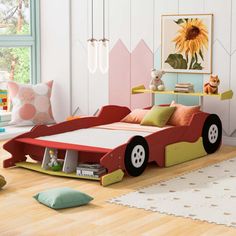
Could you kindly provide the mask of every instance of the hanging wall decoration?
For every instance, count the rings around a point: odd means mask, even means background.
[[[100,41],[99,39],[99,67],[102,73],[107,73],[109,68],[109,41],[105,36],[105,0],[103,0],[103,37]]]
[[[201,15],[162,15],[162,68],[165,72],[197,73],[210,74],[212,70],[212,22],[213,14],[203,14]]]
[[[87,56],[88,60],[87,65],[88,63],[88,68],[90,73],[95,73],[97,69],[97,64],[98,64],[97,60],[98,54],[97,56],[98,46],[97,41],[98,40],[94,39],[93,30],[93,0],[91,0],[91,37],[87,42],[87,51],[88,55]]]

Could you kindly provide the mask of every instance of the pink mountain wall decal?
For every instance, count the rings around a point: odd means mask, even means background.
[[[144,86],[148,88],[150,80],[150,73],[153,67],[153,53],[144,41],[145,40],[141,40],[134,50],[131,55],[131,87],[132,87],[143,84]],[[151,105],[152,103],[152,99],[150,94],[138,94],[136,95],[132,95],[131,98],[131,107],[132,109],[137,108],[143,108]]]
[[[131,65],[130,64],[130,57],[131,59],[130,53],[121,40],[119,40],[115,45],[111,51],[110,54],[109,65],[110,63],[109,76],[109,103],[115,105],[121,105],[130,107],[131,92],[130,79],[131,75],[130,70]]]

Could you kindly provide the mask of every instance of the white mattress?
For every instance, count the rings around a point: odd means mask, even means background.
[[[37,138],[38,140],[51,141],[71,144],[82,145],[97,147],[106,148],[112,149],[127,142],[130,138],[134,136],[139,135],[144,137],[150,134],[150,132],[126,131],[128,130],[113,130],[97,128],[89,128],[87,129],[82,129],[55,135],[46,136]]]
[[[107,125],[96,126],[91,128],[75,130],[76,131],[67,132],[60,134],[52,135],[35,138],[39,140],[50,141],[65,143],[78,145],[82,145],[96,147],[112,149],[123,144],[128,142],[130,138],[138,135],[144,137],[152,133],[160,131],[170,127],[168,126],[161,128],[150,126],[143,126],[136,124],[132,124],[121,122],[118,122]]]

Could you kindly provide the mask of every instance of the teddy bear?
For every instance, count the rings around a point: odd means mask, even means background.
[[[208,94],[218,94],[218,87],[220,83],[220,81],[218,77],[218,75],[211,75],[209,81],[210,82],[205,83],[204,86],[204,92]]]
[[[163,71],[161,71],[154,69],[151,72],[151,80],[149,85],[149,89],[153,91],[161,91],[165,90],[165,87],[163,81],[161,80],[162,76],[166,73]]]

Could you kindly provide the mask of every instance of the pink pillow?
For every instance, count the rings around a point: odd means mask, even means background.
[[[35,85],[25,84],[20,84],[13,81],[9,81],[8,84],[8,89],[11,101],[13,106],[12,111],[12,118],[9,124],[23,126],[31,125],[46,124],[50,124],[55,122],[52,113],[50,98],[52,89],[53,81],[48,82]]]
[[[182,126],[189,125],[190,122],[193,115],[194,114],[200,111],[200,106],[187,106],[180,104],[175,103],[175,101],[172,101],[171,105],[169,106],[176,107],[176,109],[172,116],[171,117],[168,122],[168,125],[178,126]]]
[[[150,110],[144,109],[136,109],[134,110],[121,120],[121,122],[132,123],[140,124],[144,117],[147,113]]]

